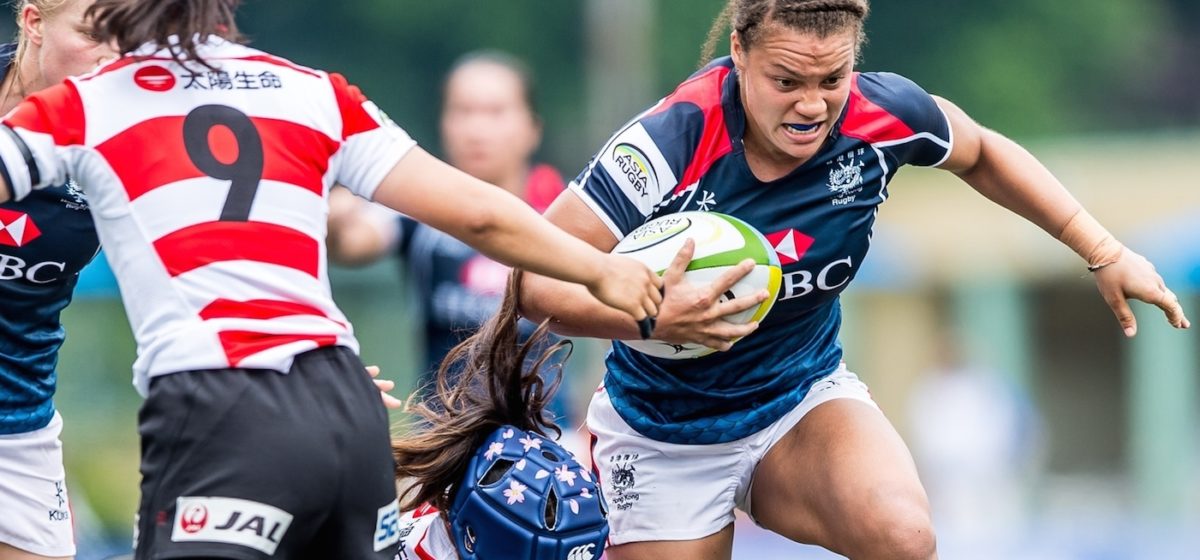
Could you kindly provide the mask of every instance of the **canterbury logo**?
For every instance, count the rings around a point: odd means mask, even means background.
[[[593,560],[594,556],[593,552],[596,546],[594,543],[575,547],[567,555],[566,560]]]

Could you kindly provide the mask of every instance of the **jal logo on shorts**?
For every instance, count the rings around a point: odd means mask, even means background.
[[[216,542],[248,547],[272,556],[293,519],[293,515],[276,507],[248,500],[219,497],[179,497],[176,504],[176,515],[171,538],[175,542]]]

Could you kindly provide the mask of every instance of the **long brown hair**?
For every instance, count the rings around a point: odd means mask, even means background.
[[[413,430],[393,440],[392,447],[397,466],[395,475],[409,485],[401,493],[401,511],[412,510],[424,503],[430,503],[445,512],[450,506],[449,490],[460,481],[472,457],[488,435],[500,426],[508,425],[546,435],[560,432],[545,410],[561,379],[561,360],[551,365],[557,369],[547,387],[541,371],[559,350],[570,354],[571,342],[561,341],[546,348],[529,368],[525,361],[533,350],[542,348],[547,337],[549,321],[543,321],[525,343],[519,343],[519,315],[517,309],[517,288],[520,282],[520,271],[514,271],[499,311],[483,324],[474,335],[452,349],[440,365],[433,394],[423,397],[420,391],[409,397],[406,410],[417,417],[415,424],[424,423],[425,427],[412,426]]]
[[[91,18],[95,38],[101,42],[114,41],[121,56],[129,53],[146,43],[152,43],[169,49],[172,57],[181,63],[188,60],[204,63],[197,54],[197,46],[213,34],[235,41],[241,40],[236,25],[234,14],[241,0],[97,0],[87,9],[86,16]],[[172,35],[177,36],[177,44],[169,40]]]
[[[858,39],[859,52],[865,42],[864,23],[869,13],[869,0],[729,0],[710,28],[701,56],[701,65],[706,64],[714,55],[716,46],[730,25],[738,34],[742,44],[747,50],[757,41],[763,28],[773,24],[778,24],[795,31],[814,34],[822,38],[850,29],[855,29]]]

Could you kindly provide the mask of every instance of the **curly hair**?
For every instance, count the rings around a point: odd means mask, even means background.
[[[756,43],[763,29],[771,25],[780,25],[795,31],[814,34],[822,38],[851,29],[856,32],[860,49],[865,42],[864,23],[869,13],[868,0],[730,0],[714,21],[702,50],[701,65],[707,63],[713,56],[717,44],[730,25],[737,32],[743,46],[748,49]]]

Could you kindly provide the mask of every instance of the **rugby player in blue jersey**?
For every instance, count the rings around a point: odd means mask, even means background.
[[[86,200],[73,182],[38,191],[22,201],[0,203],[0,341],[0,560],[72,557],[75,553],[72,516],[65,480],[60,435],[63,422],[53,403],[58,352],[66,336],[58,316],[70,301],[80,270],[94,258],[100,246]],[[0,46],[0,114],[7,113],[27,95],[58,83],[68,76],[84,73],[115,52],[91,39],[82,17],[89,0],[22,0],[16,3],[18,42]]]
[[[839,294],[855,276],[867,251],[878,205],[888,196],[887,183],[901,165],[935,166],[953,172],[982,194],[1047,231],[1082,256],[1128,336],[1137,329],[1127,299],[1138,299],[1160,307],[1175,328],[1190,326],[1178,301],[1146,259],[1125,247],[1092,218],[1043,165],[1014,142],[974,122],[957,107],[896,74],[854,72],[869,8],[866,0],[731,0],[711,34],[718,37],[731,20],[731,57],[715,60],[617,132],[546,215],[554,222],[600,249],[610,250],[620,238],[651,218],[684,210],[712,210],[737,216],[763,232],[779,254],[785,277],[777,302],[762,326],[725,324],[720,317],[758,304],[767,294],[726,302],[717,301],[736,273],[704,289],[682,282],[687,249],[664,274],[665,296],[654,337],[671,342],[695,342],[728,351],[693,360],[664,360],[643,355],[618,342],[607,359],[607,374],[589,409],[588,424],[594,439],[593,457],[611,510],[609,557],[618,560],[665,558],[730,559],[735,508],[748,512],[761,525],[794,541],[815,544],[857,560],[936,559],[936,545],[926,496],[904,443],[841,358]],[[527,318],[554,317],[554,330],[566,335],[630,339],[638,334],[632,321],[605,311],[578,289],[530,275],[520,301]],[[731,350],[730,339],[750,334]]]

